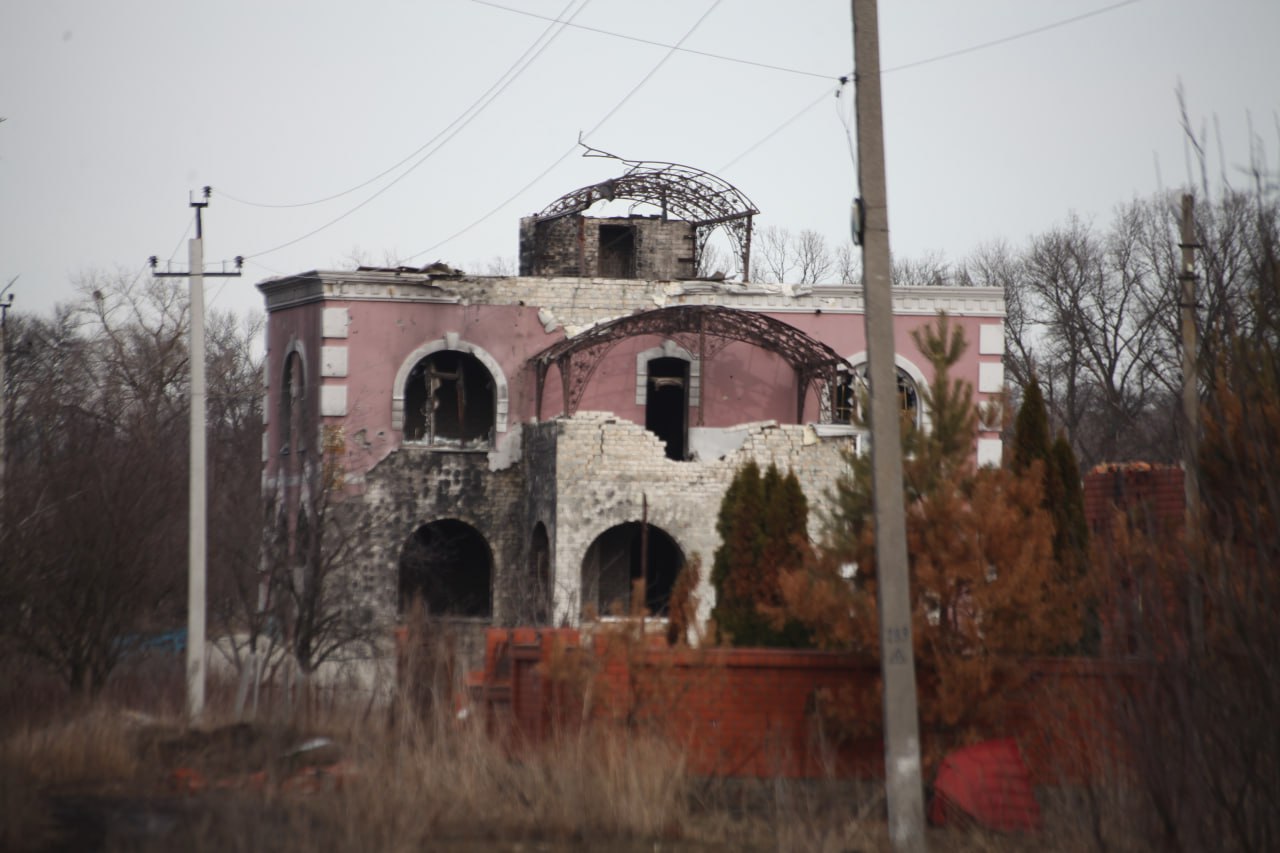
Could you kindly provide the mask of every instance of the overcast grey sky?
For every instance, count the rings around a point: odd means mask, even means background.
[[[581,131],[592,145],[628,158],[673,161],[706,169],[737,185],[763,213],[757,224],[819,230],[832,241],[845,240],[855,173],[844,129],[853,93],[834,94],[853,65],[849,3],[838,0],[493,0],[527,15],[472,0],[266,2],[262,0],[6,0],[0,11],[0,195],[0,288],[15,276],[19,310],[43,312],[71,297],[74,278],[98,270],[139,271],[151,253],[185,264],[188,192],[212,184],[214,197],[205,219],[206,259],[248,256],[244,279],[221,279],[209,289],[214,308],[260,307],[255,281],[275,275],[343,265],[357,249],[376,262],[392,257],[420,264],[439,259],[476,271],[495,256],[515,258],[518,220],[570,190],[621,173],[617,163],[570,154]],[[880,10],[891,242],[899,257],[938,251],[955,261],[986,240],[1017,243],[1077,212],[1104,225],[1118,203],[1187,183],[1185,152],[1174,92],[1181,79],[1193,118],[1209,129],[1213,182],[1219,182],[1218,131],[1228,179],[1243,184],[1251,122],[1275,170],[1280,158],[1280,2],[1272,0],[1043,0],[881,0]],[[776,67],[772,68],[665,48],[678,43],[688,49]],[[479,102],[485,107],[461,128],[450,124]],[[552,27],[557,16],[581,26]]]

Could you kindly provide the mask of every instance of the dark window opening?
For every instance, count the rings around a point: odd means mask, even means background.
[[[868,390],[867,364],[862,364],[847,372],[842,371],[838,376],[834,390],[832,415],[833,422],[869,426],[871,413],[864,407],[869,403]],[[896,376],[900,410],[911,425],[918,427],[920,423],[919,395],[914,381],[902,368],[896,368]]]
[[[402,613],[419,598],[429,614],[471,617],[487,617],[491,614],[492,600],[491,586],[492,559],[489,547],[483,536],[471,526],[458,520],[446,519],[423,525],[409,539],[402,550],[399,566],[399,606]]]
[[[859,397],[860,385],[859,378],[843,370],[838,376],[833,390],[832,419],[834,423],[847,424],[858,424],[861,415]]]
[[[495,391],[493,379],[486,367],[474,355],[448,350],[431,354],[418,363],[411,371],[404,390],[404,438],[408,441],[419,441],[436,446],[467,447],[483,447],[492,444],[495,421]]]
[[[666,357],[649,360],[646,399],[645,427],[665,443],[667,458],[680,461],[687,459],[687,445],[689,362],[679,358]]]
[[[635,278],[635,256],[634,231],[630,226],[608,225],[600,225],[599,230],[599,275],[604,278]]]
[[[632,592],[637,581],[644,578],[644,608],[648,615],[663,616],[667,614],[672,587],[684,561],[684,555],[672,537],[658,527],[637,522],[628,522],[608,529],[593,541],[584,558],[582,570],[582,598],[585,606],[596,610],[598,615],[627,615],[633,613]]]

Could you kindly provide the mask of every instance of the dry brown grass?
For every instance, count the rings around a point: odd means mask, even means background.
[[[398,707],[395,714],[328,708],[301,727],[281,723],[235,724],[225,719],[198,731],[186,731],[176,719],[147,722],[127,713],[98,709],[15,730],[0,743],[0,849],[100,849],[221,851],[478,850],[724,850],[867,851],[887,849],[882,796],[875,782],[762,780],[718,781],[693,778],[667,739],[626,726],[600,725],[563,733],[545,745],[513,750],[487,735],[482,719],[457,720],[451,709],[438,708],[424,717]],[[1099,849],[1089,825],[1100,808],[1110,828],[1103,836],[1111,849],[1144,849],[1140,840],[1123,839],[1125,802],[1101,789],[1058,799],[1047,809],[1047,831],[1034,838],[995,835],[974,830],[929,830],[930,848],[965,853]],[[323,733],[339,747],[341,771],[315,791],[299,791],[286,782],[299,766],[286,755],[299,741]],[[208,785],[197,793],[174,792],[166,783],[173,766],[195,766]],[[49,834],[52,815],[62,836]]]
[[[130,785],[137,779],[141,765],[136,747],[136,736],[140,724],[137,718],[102,710],[94,710],[39,725],[32,721],[15,727],[0,740],[0,850],[36,849],[52,821],[45,794],[51,791],[75,787],[101,790]]]

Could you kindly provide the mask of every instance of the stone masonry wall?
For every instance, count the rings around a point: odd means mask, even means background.
[[[504,613],[511,613],[516,624],[532,624],[528,615],[538,609],[530,607],[529,595],[545,595],[550,591],[537,588],[539,581],[528,572],[532,534],[537,524],[542,523],[546,528],[552,561],[552,582],[554,586],[554,557],[557,538],[556,516],[558,503],[556,472],[558,453],[555,430],[528,426],[523,430],[524,448],[523,463],[526,479],[523,524],[520,529],[523,540],[522,556],[524,571],[511,577],[512,582],[503,594],[511,601],[511,606],[504,609]]]
[[[479,277],[434,282],[439,289],[469,304],[519,304],[542,307],[547,312],[547,320],[573,334],[591,324],[645,310],[679,304],[707,304],[771,313],[862,313],[865,308],[861,288],[833,285],[808,287],[631,279],[511,277]],[[900,288],[894,292],[894,314],[932,317],[943,310],[954,316],[1004,316],[1004,303],[1000,290],[989,288]]]
[[[493,562],[493,624],[507,624],[513,606],[507,592],[520,577],[524,554],[525,482],[523,466],[515,465],[500,471],[490,471],[486,453],[453,452],[419,448],[404,448],[392,453],[368,473],[363,494],[349,498],[358,545],[356,562],[359,567],[354,594],[371,607],[382,622],[391,623],[396,619],[400,552],[408,539],[421,525],[444,519],[457,519],[475,528],[489,545]]]
[[[580,590],[583,559],[594,538],[616,524],[641,520],[644,501],[647,497],[649,522],[673,537],[687,558],[699,554],[704,571],[699,595],[702,620],[709,616],[714,596],[709,582],[710,566],[720,539],[714,528],[721,500],[737,468],[750,458],[765,468],[772,462],[795,472],[810,503],[810,535],[817,537],[820,523],[816,509],[844,467],[840,448],[851,446],[852,438],[819,438],[810,427],[766,422],[747,425],[743,446],[718,460],[683,462],[668,459],[659,440],[641,426],[602,412],[580,412],[576,416],[531,427],[535,431],[553,431],[557,437],[557,464],[558,506],[553,551],[557,621],[576,621],[581,611]]]
[[[693,277],[694,227],[688,222],[650,217],[627,217],[595,218],[576,216],[565,217],[538,223],[532,218],[522,219],[520,231],[520,275],[525,276],[598,276],[600,272],[600,226],[621,226],[631,229],[633,237],[633,272],[635,278],[667,280]]]

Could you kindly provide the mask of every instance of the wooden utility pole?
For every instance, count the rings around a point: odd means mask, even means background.
[[[155,277],[186,277],[190,287],[190,423],[188,625],[186,645],[186,691],[188,720],[191,724],[200,720],[204,709],[206,673],[205,640],[206,636],[207,480],[206,424],[207,408],[203,277],[241,276],[242,258],[237,257],[235,271],[205,272],[203,257],[202,210],[208,206],[211,189],[205,186],[202,200],[190,200],[190,207],[195,209],[195,236],[189,242],[189,268],[187,272],[158,271],[156,255],[149,259]]]
[[[890,255],[878,47],[877,0],[852,0],[855,69],[859,202],[853,237],[862,244],[866,334],[870,388],[873,489],[878,584],[877,589],[882,673],[886,791],[890,839],[895,851],[925,851],[923,794],[906,541],[900,417],[895,368]]]
[[[1203,593],[1200,580],[1197,546],[1201,517],[1198,449],[1199,445],[1200,421],[1198,381],[1198,340],[1196,322],[1196,282],[1194,252],[1198,246],[1195,242],[1193,207],[1193,195],[1184,193],[1181,202],[1181,224],[1180,241],[1182,269],[1179,275],[1183,377],[1182,400],[1184,420],[1184,480],[1186,540],[1188,551],[1188,617],[1191,649],[1198,654],[1204,647]]]

